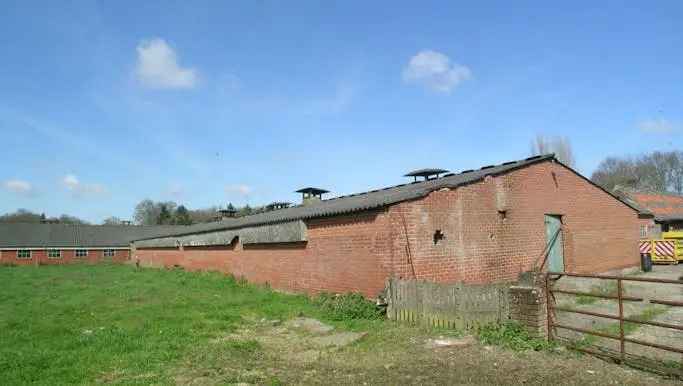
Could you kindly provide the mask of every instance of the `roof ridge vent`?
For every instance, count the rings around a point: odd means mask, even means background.
[[[292,204],[290,202],[280,201],[276,201],[266,205],[266,211],[270,211],[289,208]]]
[[[479,169],[482,170],[493,168],[496,166],[494,165],[486,165],[488,166],[484,166]]]
[[[442,174],[450,172],[448,170],[436,168],[424,168],[415,170],[414,170],[404,175],[404,177],[414,177],[414,182],[418,181],[418,177],[422,177],[425,181],[437,178]]]
[[[300,189],[295,192],[302,194],[302,205],[308,205],[313,204],[322,200],[322,195],[330,192],[327,190],[318,188],[310,187]]]
[[[474,172],[474,170],[472,169],[467,169],[469,170],[465,170],[461,172],[460,173],[460,174],[464,174]]]

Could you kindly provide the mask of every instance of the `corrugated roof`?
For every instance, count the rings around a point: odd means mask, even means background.
[[[629,194],[630,198],[634,200],[639,206],[644,208],[653,214],[658,221],[683,221],[683,196],[669,193],[634,192]]]
[[[537,163],[555,159],[553,154],[548,154],[515,161],[506,162],[500,165],[487,166],[478,170],[469,170],[435,179],[403,184],[385,188],[323,200],[306,206],[301,205],[242,217],[225,219],[217,222],[192,225],[180,231],[174,231],[164,235],[168,237],[207,232],[218,230],[231,229],[296,220],[339,215],[378,208],[393,204],[426,196],[430,192],[443,188],[452,188],[476,182],[489,175],[498,175]],[[637,211],[637,209],[625,202],[624,204]],[[591,184],[590,180],[576,173]],[[614,197],[619,199],[609,192],[605,191]]]
[[[30,223],[0,223],[0,248],[23,247],[27,248],[52,247],[127,247],[133,240],[160,236],[186,227],[182,226],[127,226],[52,224]]]
[[[625,188],[619,186],[613,189],[612,193],[616,196],[622,201],[626,203],[638,211],[640,215],[650,217],[654,217],[653,213],[645,207],[641,205],[631,197],[632,192]]]

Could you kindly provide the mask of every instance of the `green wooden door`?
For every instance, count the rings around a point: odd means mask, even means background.
[[[549,246],[548,253],[548,270],[556,272],[564,272],[563,245],[561,227],[561,220],[560,216],[554,215],[545,215],[545,224],[546,242]]]

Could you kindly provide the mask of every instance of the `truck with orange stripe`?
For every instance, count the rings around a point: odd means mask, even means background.
[[[639,244],[640,254],[649,254],[653,263],[660,264],[676,264],[683,261],[683,231],[677,231],[673,232],[662,232],[661,238],[653,239],[641,239]]]

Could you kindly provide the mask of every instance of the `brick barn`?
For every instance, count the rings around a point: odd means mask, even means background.
[[[25,265],[35,265],[62,264],[76,262],[86,262],[95,263],[103,261],[112,262],[122,262],[130,260],[130,244],[132,240],[161,234],[180,227],[81,225],[45,223],[0,223],[0,264]]]
[[[529,270],[550,242],[550,264],[552,268],[583,272],[604,272],[638,265],[638,211],[556,160],[551,154],[430,178],[429,171],[410,175],[425,175],[425,180],[329,199],[320,199],[323,190],[303,189],[304,199],[299,206],[273,205],[273,210],[255,215],[225,219],[219,222],[191,226],[180,232],[172,232],[163,237],[149,238],[133,242],[133,259],[146,266],[166,267],[179,266],[192,270],[217,270],[286,291],[314,293],[322,291],[340,292],[357,291],[374,298],[383,290],[388,277],[414,278],[437,282],[491,283],[516,281],[520,273]]]

